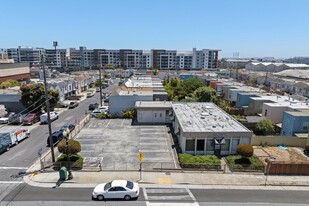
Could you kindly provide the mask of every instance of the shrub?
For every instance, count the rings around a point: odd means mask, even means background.
[[[253,149],[252,145],[247,144],[243,143],[244,144],[239,144],[237,147],[237,151],[236,149],[237,154],[241,155],[243,157],[241,158],[246,158],[254,156],[253,155]]]
[[[123,118],[128,118],[133,119],[135,116],[135,110],[124,110],[126,111],[122,111],[122,114]]]
[[[70,164],[71,162],[70,166],[74,168],[82,168],[83,166],[83,159],[84,161],[83,157],[77,154],[73,154],[75,155],[69,155],[70,159]],[[62,154],[59,158],[56,159],[56,163],[55,165],[68,167],[67,157],[66,154]]]
[[[75,140],[69,139],[68,142],[69,150],[69,154],[76,154],[80,152],[81,150],[81,146],[79,142]],[[58,143],[58,150],[61,154],[62,153],[66,154],[66,140],[64,139],[62,140]]]

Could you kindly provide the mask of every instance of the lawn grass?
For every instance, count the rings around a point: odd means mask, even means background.
[[[239,155],[228,155],[230,156],[226,156],[225,159],[227,163],[231,170],[260,170],[264,168],[264,166],[263,164],[257,157],[253,156],[252,157],[245,159],[241,159],[243,158]]]
[[[221,166],[221,162],[219,158],[217,156],[213,155],[197,155],[183,154],[179,154],[179,162],[182,167],[189,168],[202,168],[207,169],[205,168],[210,168],[213,166],[220,168]]]

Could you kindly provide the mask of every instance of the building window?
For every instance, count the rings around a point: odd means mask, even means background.
[[[229,151],[230,147],[230,139],[225,139],[225,144],[221,145],[221,151]]]
[[[162,117],[162,113],[161,112],[159,116],[160,116],[161,119]]]
[[[186,151],[194,151],[195,149],[195,139],[187,139],[186,142]]]
[[[268,110],[265,110],[264,115],[266,118]]]
[[[155,119],[157,117],[157,113],[154,113]]]
[[[197,142],[197,151],[204,151],[205,140],[203,139],[198,139]]]
[[[214,149],[214,144],[212,139],[208,139],[206,143],[206,150],[209,151],[213,151]]]
[[[309,122],[304,122],[303,125],[303,129],[304,131],[308,131],[308,128]]]

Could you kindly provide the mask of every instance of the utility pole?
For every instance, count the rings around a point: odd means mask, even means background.
[[[41,57],[41,61],[43,69],[44,88],[45,92],[46,105],[46,109],[48,120],[48,122],[49,138],[51,151],[52,159],[53,164],[55,161],[54,149],[54,145],[52,137],[51,121],[50,118],[50,105],[48,96],[47,83],[46,79],[45,64],[44,56],[42,54]]]
[[[100,106],[104,106],[102,104],[102,82],[101,73],[101,69],[100,65],[98,66],[99,70],[99,75],[100,89]]]

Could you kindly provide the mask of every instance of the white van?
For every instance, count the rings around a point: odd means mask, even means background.
[[[45,113],[41,115],[40,118],[40,123],[42,124],[46,123],[44,124],[48,123],[48,117],[47,113]],[[54,112],[50,112],[50,120],[53,121],[57,119],[58,119],[59,115],[58,117],[58,113]]]

